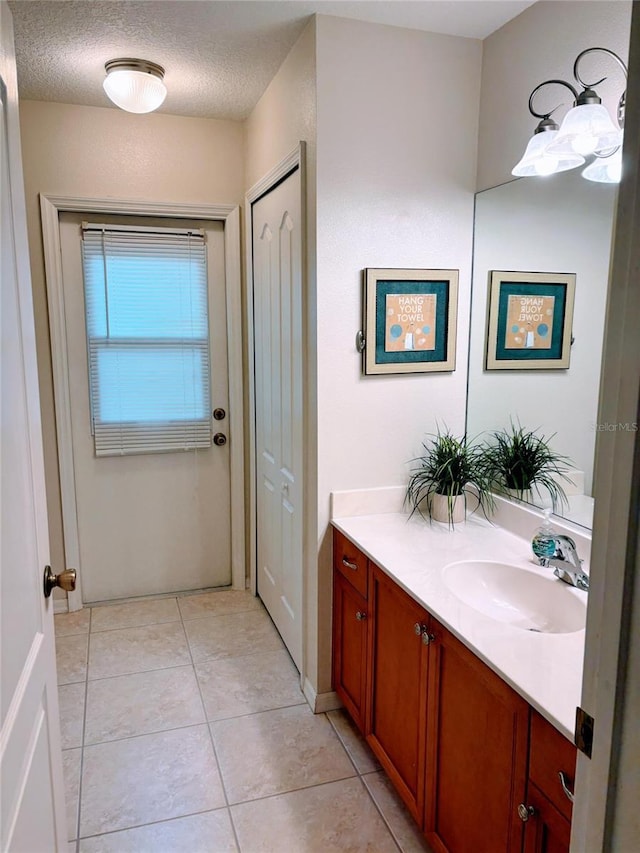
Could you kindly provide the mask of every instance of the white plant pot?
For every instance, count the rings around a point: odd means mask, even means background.
[[[448,524],[453,524],[463,522],[466,517],[466,510],[465,495],[460,495],[452,497],[436,493],[432,495],[430,514],[433,520],[442,522]]]

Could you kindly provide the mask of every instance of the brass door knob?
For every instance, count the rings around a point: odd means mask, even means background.
[[[58,587],[68,592],[76,590],[76,569],[68,569],[62,572],[58,575],[54,574],[50,566],[46,566],[44,571],[43,588],[45,598],[50,597],[53,589]]]

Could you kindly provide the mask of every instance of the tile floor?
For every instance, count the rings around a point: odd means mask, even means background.
[[[368,851],[372,853],[420,853],[428,848],[367,747],[342,710],[314,716],[303,698],[295,668],[261,602],[247,592],[223,591],[96,607],[55,617],[61,718],[69,832],[69,853],[327,853],[331,851]]]

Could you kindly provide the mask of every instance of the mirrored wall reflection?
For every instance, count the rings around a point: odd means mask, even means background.
[[[591,527],[593,510],[592,487],[600,375],[613,220],[618,187],[584,180],[576,170],[544,178],[524,178],[478,193],[476,199],[468,398],[467,403],[467,433],[472,437],[510,426],[511,421],[550,437],[552,449],[571,458],[575,486],[565,485],[570,504],[557,512],[586,527]],[[486,370],[489,279],[492,270],[568,273],[576,274],[572,343],[569,369]],[[538,505],[551,504],[543,495]]]

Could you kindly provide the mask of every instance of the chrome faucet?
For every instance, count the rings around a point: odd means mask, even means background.
[[[547,567],[554,567],[554,575],[568,584],[585,591],[589,590],[589,577],[582,570],[582,561],[578,556],[575,541],[568,536],[561,534],[553,535],[554,555],[538,558],[540,565]]]

